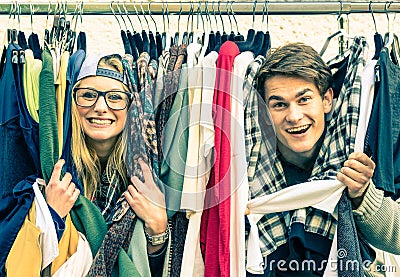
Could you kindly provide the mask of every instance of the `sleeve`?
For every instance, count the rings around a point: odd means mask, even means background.
[[[65,229],[65,219],[61,218],[59,214],[49,205],[48,206],[55,226],[57,236],[59,242],[61,238]]]
[[[356,210],[353,210],[354,218],[360,233],[365,239],[369,243],[378,248],[391,253],[399,255],[400,253],[400,204],[388,197],[384,197],[384,192],[376,188],[372,182],[367,190],[362,203]]]

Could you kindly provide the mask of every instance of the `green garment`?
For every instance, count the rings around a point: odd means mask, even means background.
[[[29,112],[32,118],[37,122],[39,122],[39,116],[38,112],[39,108],[39,79],[40,73],[42,69],[42,61],[38,59],[34,59],[33,51],[29,49],[25,49],[25,60],[23,76],[24,86],[24,92],[26,101],[26,105]]]
[[[72,220],[77,230],[85,235],[90,245],[93,256],[97,253],[108,230],[105,221],[98,208],[84,196],[80,195],[74,205],[70,212]],[[146,238],[144,237],[143,224],[139,219],[135,225],[135,227],[130,248],[133,248],[135,253],[132,255],[136,262],[132,262],[130,257],[123,249],[119,252],[118,259],[118,264],[115,265],[113,271],[112,276],[150,276],[150,271],[147,254]]]
[[[182,66],[179,82],[178,91],[175,97],[174,102],[170,111],[169,118],[163,133],[164,137],[163,146],[163,159],[160,172],[160,178],[166,186],[165,190],[166,200],[167,214],[170,219],[180,208],[183,183],[186,165],[186,160],[188,144],[189,127],[188,84],[188,76],[187,63]]]
[[[40,74],[39,87],[39,138],[40,160],[43,178],[47,184],[49,180],[55,164],[59,159],[58,146],[58,139],[56,103],[56,97],[54,83],[53,63],[51,54],[48,50],[44,50],[42,54],[43,63],[42,66],[42,70]]]

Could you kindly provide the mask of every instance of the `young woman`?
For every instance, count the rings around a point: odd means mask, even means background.
[[[82,193],[72,181],[72,174],[66,173],[61,179],[61,172],[64,164],[63,160],[58,161],[55,166],[50,180],[46,187],[46,201],[53,211],[53,218],[55,222],[60,222],[68,215],[80,193],[97,206],[103,216],[106,223],[112,222],[113,211],[119,198],[123,195],[138,218],[143,221],[148,241],[147,246],[150,268],[152,275],[159,275],[162,270],[166,250],[165,242],[156,244],[152,243],[152,238],[159,238],[168,231],[168,225],[164,199],[163,195],[154,182],[150,168],[145,162],[138,160],[143,171],[144,183],[135,177],[128,181],[123,155],[126,145],[122,135],[132,97],[124,78],[122,61],[119,55],[100,56],[88,56],[85,60],[79,73],[78,80],[73,89],[72,120],[71,154],[78,178],[83,188]],[[61,237],[63,231],[62,224],[56,224],[58,236]],[[152,194],[151,199],[145,195],[149,190]]]

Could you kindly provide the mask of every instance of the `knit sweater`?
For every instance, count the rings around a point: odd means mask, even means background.
[[[362,234],[366,240],[374,246],[388,252],[399,255],[400,253],[400,211],[399,200],[395,201],[388,197],[384,197],[384,192],[378,189],[371,183],[366,191],[362,204],[355,210],[353,210],[355,222],[359,230],[359,234]]]

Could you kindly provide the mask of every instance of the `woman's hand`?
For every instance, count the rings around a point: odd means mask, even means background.
[[[55,165],[49,182],[46,186],[45,192],[46,196],[46,200],[49,205],[63,218],[67,215],[73,206],[78,197],[80,193],[79,189],[77,189],[75,185],[72,181],[72,177],[70,173],[66,173],[60,181],[60,179],[62,168],[65,162],[64,160],[60,159]]]
[[[138,217],[142,219],[145,223],[145,227],[147,228],[147,232],[151,235],[155,235],[163,233],[167,228],[167,218],[165,200],[164,196],[155,183],[153,179],[152,173],[148,165],[143,160],[139,159],[140,166],[141,166],[145,182],[142,182],[135,176],[131,178],[132,184],[128,186],[128,190],[124,194],[127,201]]]
[[[341,170],[337,175],[337,179],[342,182],[347,186],[348,190],[348,194],[357,208],[362,201],[365,192],[369,184],[374,172],[375,167],[375,163],[365,153],[359,152],[355,152],[350,154],[348,160],[345,161],[344,165]]]

